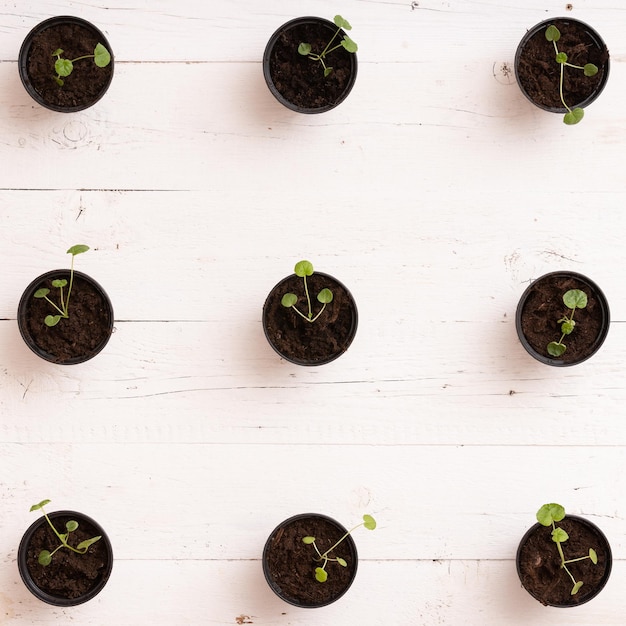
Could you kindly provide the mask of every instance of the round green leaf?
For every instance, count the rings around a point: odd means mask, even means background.
[[[295,274],[300,277],[311,276],[314,272],[312,264],[309,261],[303,260],[296,263],[294,270]]]
[[[44,499],[46,500],[43,500],[39,503],[31,506],[30,511],[31,512],[36,510],[40,510],[43,506],[45,506],[51,502],[52,501],[48,499]]]
[[[583,585],[583,581],[577,581],[571,591],[571,595],[575,595],[580,589]]]
[[[572,333],[575,327],[576,323],[574,320],[565,320],[561,325],[561,332],[564,334],[568,335]]]
[[[551,535],[554,542],[562,543],[566,542],[569,538],[569,536],[565,530],[559,527],[555,527],[552,531]]]
[[[43,298],[50,293],[50,290],[46,288],[40,288],[32,295],[36,298]]]
[[[588,299],[586,293],[581,290],[574,289],[566,292],[563,297],[563,302],[569,309],[573,309],[577,308],[581,309],[587,306]]]
[[[38,561],[42,566],[46,566],[50,564],[52,559],[50,552],[46,550],[44,550],[39,553]]]
[[[352,53],[356,53],[358,49],[356,42],[355,42],[346,35],[342,41],[341,44],[348,52]]]
[[[51,283],[55,288],[59,288],[67,286],[67,280],[65,279],[56,279],[51,282]]]
[[[568,125],[574,125],[578,123],[583,119],[584,115],[584,110],[581,108],[576,108],[568,112],[564,115],[563,122]]]
[[[352,28],[348,21],[343,18],[342,16],[338,15],[336,15],[333,20],[336,26],[340,28],[342,28],[346,30],[351,30]]]
[[[324,77],[327,77],[332,73],[333,69],[332,67],[326,67],[324,70]]]
[[[317,300],[321,303],[325,303],[324,304],[332,302],[333,298],[333,294],[332,293],[328,288],[324,288],[319,292],[317,296]]]
[[[552,341],[547,346],[547,350],[550,355],[554,357],[560,357],[566,350],[566,345],[559,342]]]
[[[568,58],[565,52],[560,52],[556,54],[556,62],[560,64],[564,64],[567,63]]]
[[[64,53],[63,49],[59,48],[52,53],[52,56],[59,56]]]
[[[307,544],[308,545],[313,544],[315,541],[315,537],[309,536],[307,536],[302,539],[303,543]]]
[[[545,35],[545,36],[548,41],[552,41],[557,42],[560,38],[560,32],[557,27],[553,25],[549,25],[546,30]]]
[[[337,557],[336,561],[339,565],[343,567],[347,567],[347,562],[343,559],[339,557]]]
[[[561,521],[565,516],[565,510],[561,505],[554,503],[549,503],[543,505],[538,511],[536,515],[537,521],[544,526],[550,526],[554,522]]]
[[[59,76],[66,77],[72,73],[73,69],[73,63],[68,59],[60,59],[60,58],[55,61],[55,70]]]
[[[83,253],[89,250],[89,246],[83,244],[79,244],[71,247],[66,252],[74,256],[78,254]]]
[[[369,530],[374,530],[376,527],[376,523],[375,519],[371,516],[366,514],[367,515],[363,515],[364,527]]]
[[[47,315],[44,320],[45,325],[49,327],[52,327],[57,325],[60,320],[61,316],[59,315]]]
[[[597,564],[598,562],[597,554],[594,549],[590,548],[589,551],[589,557],[593,564]]]
[[[584,75],[588,77],[591,77],[597,74],[599,70],[597,66],[591,63],[589,63],[584,66],[583,71],[584,69]]]
[[[298,47],[298,52],[300,55],[307,56],[311,51],[311,45],[307,43],[300,43]]]
[[[109,51],[99,42],[94,49],[94,60],[95,64],[99,67],[106,67],[110,63],[111,59]]]
[[[327,579],[327,572],[323,569],[319,567],[315,569],[315,577],[317,581],[322,583],[326,581]]]
[[[295,305],[298,299],[296,295],[292,293],[288,293],[282,296],[281,302],[282,306],[289,308]]]
[[[76,530],[78,528],[78,524],[75,520],[71,520],[67,522],[66,523],[66,528],[68,532],[72,532]]]

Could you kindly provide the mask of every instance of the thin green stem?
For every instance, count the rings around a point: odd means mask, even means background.
[[[338,28],[320,55],[320,57],[323,57],[330,52],[329,48],[333,41],[337,36],[342,28]]]
[[[310,321],[312,317],[312,313],[311,302],[307,284],[306,275],[306,273],[303,277],[305,290],[308,306],[308,317],[309,321]]]
[[[573,559],[567,560],[563,563],[565,564],[572,563],[588,559],[590,558],[588,554],[587,556],[585,556]]]
[[[570,108],[566,103],[564,99],[563,93],[564,71],[564,64],[560,64],[560,73],[559,92],[561,101],[567,110],[571,113],[571,109]]]
[[[91,54],[93,55],[85,55],[71,60],[72,63],[76,62],[76,61],[88,58],[95,58],[95,55]]]
[[[69,307],[70,297],[72,289],[74,276],[74,272],[73,268],[74,262],[74,255],[72,255],[70,275],[70,281],[68,289],[66,305],[65,310],[65,317],[67,318],[69,315]]]
[[[326,306],[326,303],[324,303],[322,308],[315,317],[314,317],[309,321],[314,322],[315,322],[322,313],[324,310]]]
[[[50,304],[64,317],[66,317],[64,311],[59,308],[55,303],[46,296],[44,296],[44,299]]]
[[[326,556],[336,548],[340,543],[344,541],[346,537],[352,533],[355,529],[365,524],[364,523],[363,521],[362,523],[358,524],[351,529],[346,532],[334,545],[323,553],[322,557],[326,558]]]

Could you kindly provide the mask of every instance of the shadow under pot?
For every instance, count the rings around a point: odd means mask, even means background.
[[[65,523],[71,520],[78,522],[78,528],[70,533],[69,543],[76,547],[80,542],[101,535],[101,539],[89,546],[86,554],[78,554],[66,548],[59,549],[53,556],[49,565],[44,566],[39,563],[39,555],[42,550],[53,551],[60,543],[44,517],[40,518],[30,526],[23,536],[18,549],[18,567],[21,578],[30,592],[43,602],[61,607],[75,606],[91,600],[104,588],[110,576],[113,565],[113,553],[110,541],[103,528],[90,517],[74,511],[59,511],[47,514],[59,533],[66,532]]]
[[[561,561],[556,543],[552,540],[552,527],[536,523],[524,535],[519,545],[516,556],[517,571],[522,585],[531,596],[546,606],[561,607],[569,607],[584,604],[597,596],[607,583],[612,569],[612,553],[607,538],[597,526],[584,518],[573,515],[566,515],[557,525],[565,531],[569,537],[562,545],[565,560],[573,559],[587,555],[591,547],[597,555],[596,565],[588,558],[567,564],[576,581],[583,581],[582,587],[572,596],[573,582],[561,565]]]
[[[529,354],[542,363],[553,366],[569,366],[579,364],[595,354],[606,338],[610,323],[610,315],[608,303],[601,289],[590,279],[578,273],[566,271],[558,271],[545,274],[530,284],[521,296],[517,307],[515,320],[518,337],[522,345]],[[584,308],[569,308],[564,301],[564,295],[571,290],[580,290],[587,296]],[[556,356],[549,351],[549,344],[559,343],[566,348],[560,355]],[[564,326],[568,326],[568,320],[573,320],[574,324],[569,335],[563,333]]]
[[[108,89],[113,78],[114,60],[110,45],[103,33],[91,23],[83,19],[71,16],[59,16],[45,20],[32,29],[25,39],[19,52],[18,67],[21,80],[28,94],[40,105],[54,111],[68,113],[84,110],[99,101]],[[59,57],[72,62],[72,68],[69,74],[59,76],[54,66]],[[98,46],[103,46],[109,57],[108,63],[106,54]]]
[[[283,279],[272,289],[264,304],[262,316],[262,322],[265,335],[269,343],[276,353],[286,360],[297,365],[310,366],[322,365],[333,361],[345,352],[351,344],[356,333],[358,322],[358,313],[355,301],[348,289],[340,282],[330,275],[317,271],[306,277],[314,319],[323,306],[315,297],[324,289],[329,289],[334,296],[314,322],[308,321],[291,308],[283,306],[282,301],[283,296],[288,293],[298,294],[298,301],[294,306],[303,313],[307,314],[307,301],[304,291],[302,278],[294,274]]]
[[[265,49],[262,62],[264,77],[270,91],[279,102],[289,109],[300,113],[309,114],[325,112],[337,107],[348,95],[352,89],[356,79],[358,64],[356,54],[349,52],[341,46],[329,53],[325,60],[327,66],[333,69],[326,77],[322,64],[298,52],[299,43],[309,43],[313,53],[320,54],[337,32],[338,28],[333,22],[319,17],[300,17],[283,24],[272,36]],[[340,29],[333,42],[333,46],[347,34]]]
[[[313,545],[303,543],[303,537],[315,537],[316,546],[322,554],[330,548],[348,532],[344,526],[330,517],[320,514],[308,513],[293,516],[278,525],[271,533],[264,547],[262,561],[264,575],[272,591],[287,603],[303,608],[319,608],[334,602],[344,595],[355,579],[358,563],[358,557],[355,543],[350,534],[332,551],[331,556],[341,558],[348,564],[344,567],[335,562],[328,562],[326,569],[328,576],[326,582],[320,582],[316,579],[315,570],[322,563],[316,559],[318,555]]]
[[[105,347],[113,331],[114,317],[111,301],[102,287],[93,279],[84,273],[74,270],[74,279],[68,309],[68,318],[61,318],[55,326],[49,326],[44,323],[46,316],[57,313],[51,304],[42,298],[35,298],[34,294],[41,288],[48,288],[50,292],[48,297],[59,305],[60,299],[60,290],[52,284],[54,280],[63,279],[70,283],[70,270],[53,270],[38,277],[28,286],[22,295],[18,307],[17,320],[20,333],[28,347],[41,358],[52,363],[70,365],[84,362],[94,357]]]
[[[567,113],[568,109],[564,105],[560,95],[561,64],[557,62],[554,43],[546,38],[546,31],[550,25],[556,26],[560,34],[560,38],[556,43],[558,51],[567,54],[567,62],[582,68],[587,64],[594,64],[598,69],[597,74],[588,77],[582,69],[563,66],[563,99],[569,109],[584,108],[590,104],[600,95],[606,84],[609,73],[609,52],[604,42],[598,33],[585,23],[569,18],[555,18],[541,22],[529,30],[519,43],[515,57],[514,66],[516,78],[521,91],[527,99],[541,109],[556,113]]]

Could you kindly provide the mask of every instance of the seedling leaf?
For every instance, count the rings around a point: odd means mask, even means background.
[[[587,306],[588,299],[586,293],[581,290],[574,289],[566,292],[563,296],[563,302],[569,309],[573,309],[577,308],[581,309]]]
[[[311,51],[311,45],[308,43],[300,43],[298,47],[298,52],[300,55],[307,56]]]
[[[50,290],[46,288],[40,288],[32,295],[36,298],[43,298],[50,293]]]
[[[584,71],[584,75],[588,77],[591,77],[597,74],[599,70],[597,66],[591,63],[589,63],[584,66],[583,71]]]
[[[536,515],[537,521],[544,526],[550,526],[554,522],[561,521],[565,516],[565,510],[561,505],[554,503],[550,503],[548,504],[544,504],[539,510]]]
[[[44,320],[44,322],[46,326],[51,327],[56,326],[59,322],[62,316],[58,315],[47,315]]]
[[[556,62],[560,64],[564,64],[567,63],[568,59],[567,54],[563,52],[560,52],[556,54]]]
[[[343,559],[339,557],[338,556],[336,560],[339,565],[343,567],[347,567],[347,562]]]
[[[338,28],[342,28],[345,30],[351,30],[352,28],[349,22],[339,15],[336,15],[333,20],[335,24]]]
[[[590,548],[589,551],[589,557],[592,562],[594,565],[598,563],[597,553],[596,553],[594,549]]]
[[[317,296],[318,302],[326,304],[332,302],[333,298],[333,295],[330,289],[326,288],[325,288],[321,290]]]
[[[42,566],[46,566],[50,564],[52,559],[51,554],[48,550],[44,550],[40,552],[38,559],[38,563],[42,565]]]
[[[289,308],[295,305],[298,299],[296,295],[292,293],[288,293],[283,295],[281,302],[282,306]]]
[[[315,577],[317,581],[322,583],[326,582],[328,575],[326,571],[320,567],[315,568]]]
[[[571,591],[571,595],[575,595],[580,589],[583,585],[583,581],[580,581],[576,582]]]
[[[39,510],[44,506],[45,506],[51,502],[51,500],[47,499],[45,499],[39,503],[31,506],[30,508],[30,512],[37,511],[35,510]]]
[[[551,536],[553,541],[558,543],[562,543],[566,542],[569,538],[569,536],[565,530],[559,527],[557,527],[552,530]]]
[[[314,273],[313,266],[309,261],[303,260],[296,263],[294,270],[295,274],[300,277],[310,276]]]
[[[560,38],[560,32],[557,27],[553,25],[549,25],[546,30],[545,36],[548,41],[552,41],[557,42]]]
[[[572,333],[575,327],[576,323],[574,320],[569,320],[569,319],[564,321],[561,325],[561,332],[566,335],[568,335]]]
[[[548,353],[552,356],[556,357],[560,357],[566,350],[566,346],[559,342],[552,341],[548,344],[547,349]]]
[[[315,541],[315,537],[309,536],[307,536],[302,539],[303,543],[307,544],[308,545],[313,544]]]
[[[578,123],[583,119],[584,115],[584,110],[581,108],[576,108],[570,111],[569,111],[564,115],[563,122],[568,125],[574,125]]]
[[[332,67],[326,67],[324,70],[324,77],[326,77],[330,75],[332,73],[333,69]]]
[[[51,56],[58,56],[62,54],[63,54],[64,50],[60,48],[58,48],[53,52]]]
[[[348,52],[352,53],[356,53],[358,49],[356,42],[355,42],[346,35],[345,35],[341,43],[341,44]]]
[[[111,57],[109,51],[99,42],[94,49],[94,61],[97,66],[102,68],[107,66],[111,62]]]
[[[58,288],[59,288],[67,286],[67,280],[63,279],[56,279],[51,282],[51,283],[53,287]]]
[[[74,256],[85,252],[89,250],[89,246],[83,244],[79,244],[71,247],[66,252]]]
[[[72,532],[76,530],[77,529],[79,525],[78,524],[75,520],[71,520],[66,523],[66,528],[68,532]]]
[[[55,62],[55,70],[59,76],[66,77],[72,73],[73,69],[73,63],[68,59],[64,59],[58,58]]]
[[[76,549],[82,552],[85,552],[91,545],[95,543],[101,539],[101,536],[97,536],[83,541],[76,546]]]
[[[376,523],[375,519],[371,516],[367,514],[363,516],[364,523],[364,527],[369,530],[374,530],[376,527]]]

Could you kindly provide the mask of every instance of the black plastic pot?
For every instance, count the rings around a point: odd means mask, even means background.
[[[569,597],[567,601],[559,603],[548,600],[531,587],[520,564],[520,560],[526,545],[536,533],[547,533],[550,537],[549,541],[553,544],[553,553],[558,560],[557,545],[551,541],[551,527],[546,527],[536,522],[523,536],[518,547],[516,555],[516,564],[517,572],[523,587],[533,598],[545,605],[562,608],[577,606],[584,604],[596,597],[607,584],[612,568],[612,554],[610,545],[606,537],[599,527],[585,518],[573,515],[566,515],[564,519],[583,526],[596,536],[595,544],[586,547],[595,549],[598,555],[598,565],[593,567],[605,567],[600,581],[590,591],[589,584],[584,581],[580,591],[575,595]],[[560,569],[558,574],[568,575]],[[579,555],[568,555],[567,558],[572,558]],[[568,544],[563,543],[565,552]],[[570,584],[569,577],[565,583]],[[557,526],[562,525],[560,521]]]
[[[341,342],[326,354],[315,358],[294,356],[285,352],[280,345],[280,333],[273,329],[269,320],[271,309],[278,308],[276,304],[288,290],[287,284],[295,279],[300,282],[299,291],[302,279],[293,274],[281,280],[270,292],[263,306],[262,321],[263,329],[267,340],[276,353],[286,360],[297,365],[310,366],[315,366],[329,363],[345,353],[355,337],[358,325],[358,312],[355,300],[345,285],[330,275],[317,271],[306,280],[310,281],[320,279],[324,281],[323,286],[330,288],[335,294],[338,288],[345,292],[349,310],[344,315],[350,315],[350,322]],[[302,344],[306,352],[307,345],[317,343],[315,335],[317,321],[306,327],[310,323],[296,318],[297,314],[283,307],[282,311],[286,315],[292,316],[297,328],[302,331]],[[338,306],[336,299],[328,305],[330,312],[333,306]],[[310,298],[316,299],[313,293]]]
[[[48,525],[46,518],[42,516],[29,527],[23,536],[18,549],[17,559],[19,572],[23,582],[29,591],[40,600],[49,604],[60,607],[76,606],[90,600],[100,593],[109,579],[113,565],[113,553],[111,543],[105,531],[96,521],[81,513],[73,511],[56,511],[47,515],[54,524],[55,519],[67,517],[77,521],[79,526],[89,525],[95,528],[96,534],[102,537],[94,546],[100,544],[105,551],[106,563],[104,568],[87,593],[75,598],[70,598],[54,595],[40,588],[35,582],[28,566],[28,562],[36,561],[38,555],[29,554],[29,545],[34,534],[41,526]],[[56,528],[61,532],[63,528]]]
[[[576,365],[585,361],[598,351],[606,338],[610,324],[610,314],[608,302],[603,292],[597,284],[585,276],[576,272],[564,271],[556,271],[545,274],[531,283],[523,293],[518,303],[515,320],[517,334],[520,341],[525,350],[534,358],[540,362],[551,366],[562,367]],[[586,291],[588,296],[591,294],[596,302],[600,312],[601,321],[599,331],[595,339],[582,357],[574,360],[568,360],[567,350],[562,357],[552,357],[539,351],[537,347],[533,347],[524,333],[523,326],[523,317],[526,311],[527,303],[535,288],[540,285],[542,281],[548,281],[554,278],[570,278],[577,282],[576,288],[580,288]],[[555,330],[554,341],[559,339],[558,330]],[[555,323],[559,317],[555,317]],[[576,329],[572,332],[576,333]]]
[[[310,114],[326,112],[334,108],[344,101],[352,89],[356,80],[358,64],[356,53],[350,53],[343,51],[350,59],[350,76],[343,90],[332,102],[328,102],[318,105],[304,106],[293,102],[281,92],[279,75],[273,74],[272,67],[272,60],[275,53],[275,47],[281,38],[295,29],[312,25],[318,25],[327,31],[329,40],[337,30],[334,23],[323,18],[308,16],[293,19],[282,25],[270,38],[265,49],[262,62],[264,78],[270,91],[279,102],[289,109],[299,113]],[[302,62],[302,58],[297,51],[298,42],[294,44],[293,59],[294,63]],[[344,36],[345,32],[341,30],[336,41]],[[327,80],[333,80],[332,73]],[[307,60],[308,64],[314,61]],[[323,75],[321,68],[319,72]]]
[[[516,51],[514,63],[515,76],[520,89],[526,98],[536,106],[543,110],[555,113],[566,113],[567,109],[561,105],[557,106],[549,106],[534,99],[520,78],[520,62],[525,52],[525,48],[529,40],[537,36],[543,38],[548,50],[553,45],[545,39],[545,31],[549,25],[557,23],[573,25],[578,25],[584,32],[589,41],[589,45],[595,47],[600,54],[606,53],[606,60],[598,66],[602,74],[600,82],[589,96],[577,102],[566,102],[571,109],[579,107],[584,109],[595,100],[603,90],[608,79],[610,63],[609,63],[607,47],[598,33],[588,25],[583,22],[567,17],[558,17],[542,21],[529,30],[521,40]],[[554,61],[556,77],[555,83],[558,90],[558,75],[559,69],[556,61]]]
[[[342,588],[334,595],[322,601],[302,600],[293,597],[285,588],[289,581],[286,579],[293,578],[292,571],[286,572],[284,578],[273,575],[270,563],[272,549],[277,549],[289,527],[304,520],[320,520],[330,525],[337,531],[337,540],[346,533],[347,529],[337,521],[323,514],[307,513],[292,516],[281,523],[273,530],[265,544],[262,557],[262,565],[265,578],[272,591],[285,602],[301,608],[319,608],[330,604],[336,601],[346,593],[355,579],[358,565],[358,556],[356,546],[352,536],[348,535],[340,545],[341,552],[345,557],[351,572],[346,574],[346,581]],[[323,584],[314,579],[313,566],[318,566],[310,556],[311,572],[307,573],[305,581],[298,579],[298,587],[302,582],[302,593],[306,594],[306,586],[313,586],[328,585],[332,576],[336,576],[343,568],[335,563],[328,563],[327,572],[332,565],[333,570],[328,573],[329,579]],[[301,541],[302,537],[297,536],[294,540],[296,547],[304,546],[303,551],[310,551],[314,555],[314,548],[310,545],[305,546]],[[309,554],[294,556],[299,562],[309,559]],[[296,566],[292,562],[292,568]]]
[[[46,281],[56,278],[65,278],[69,280],[70,271],[59,269],[42,274],[30,283],[21,296],[18,306],[17,319],[19,331],[26,345],[39,357],[49,362],[67,365],[82,363],[96,356],[107,344],[113,331],[114,317],[112,304],[107,294],[99,283],[89,276],[81,272],[74,270],[74,279],[81,279],[90,285],[100,296],[103,302],[105,316],[106,316],[108,329],[96,346],[87,353],[65,359],[49,352],[36,343],[29,328],[29,303],[33,300],[35,291],[45,285]],[[50,313],[55,313],[51,308]],[[62,324],[64,319],[58,323]],[[54,327],[49,330],[54,331]]]
[[[114,71],[114,61],[112,49],[104,34],[95,26],[84,19],[72,16],[56,16],[48,19],[40,23],[31,30],[25,38],[19,51],[18,64],[19,75],[24,86],[29,95],[40,105],[54,111],[68,113],[84,110],[92,106],[102,98],[108,89],[112,80]],[[97,93],[93,94],[89,102],[81,104],[64,106],[49,101],[35,88],[28,71],[30,54],[34,38],[48,28],[53,28],[62,25],[76,25],[91,31],[100,43],[105,46],[111,55],[110,72],[108,79]],[[79,72],[81,68],[77,65],[73,72]],[[54,81],[54,74],[52,70],[50,81]],[[51,58],[54,50],[50,50]]]

